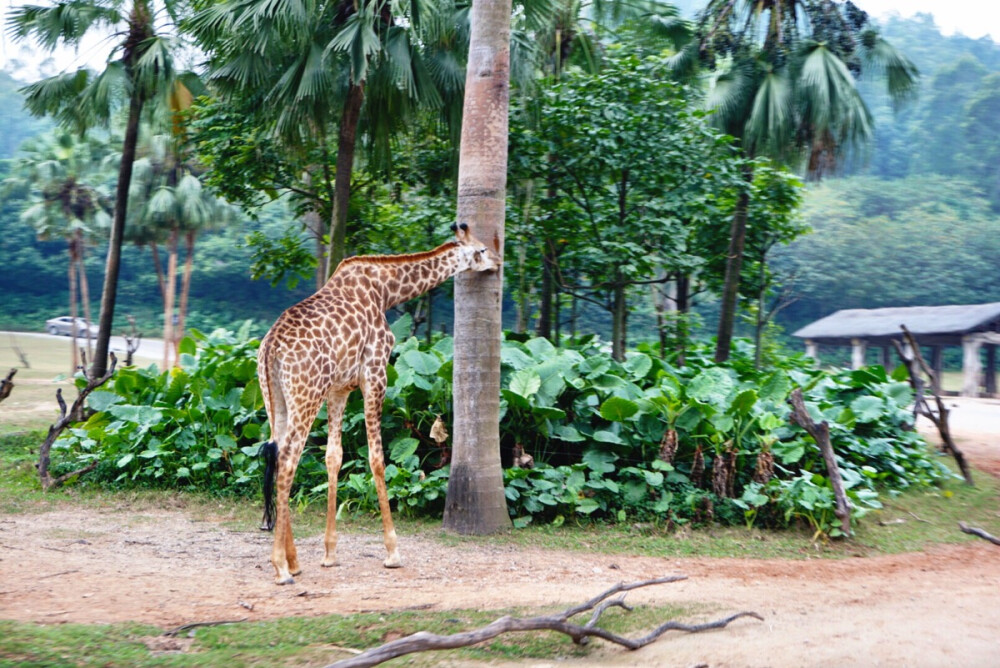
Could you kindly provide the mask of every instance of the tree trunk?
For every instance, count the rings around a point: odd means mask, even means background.
[[[116,300],[129,191],[136,151],[140,118],[143,105],[143,100],[139,91],[133,91],[131,97],[117,185],[114,213],[106,263],[104,282],[102,293],[98,332],[94,357],[90,375],[96,377],[101,377],[106,373],[112,332],[115,306]]]
[[[338,139],[338,148],[334,181],[334,196],[331,221],[330,238],[327,257],[326,276],[330,277],[345,255],[346,229],[350,191],[350,186],[356,143],[357,131],[364,94],[364,81],[351,85],[343,111]]]
[[[730,242],[727,258],[721,308],[719,319],[715,357],[716,363],[723,363],[729,359],[731,342],[732,338],[738,301],[740,277],[746,237],[747,214],[749,203],[749,187],[753,179],[753,167],[748,163],[743,168],[744,188],[739,196],[731,225]]]
[[[174,301],[176,289],[177,249],[177,241],[178,231],[174,227],[170,232],[168,247],[168,264],[165,284],[164,301],[163,349],[162,370],[169,368],[170,362],[170,355],[173,339],[173,321]]]
[[[765,312],[766,286],[764,282],[766,277],[766,265],[763,258],[760,263],[759,278],[759,289],[757,309],[755,324],[755,369],[759,370],[762,365],[762,350],[763,330],[766,324]]]
[[[613,289],[612,305],[613,309],[612,316],[612,357],[619,362],[624,362],[625,358],[627,314],[624,283],[616,283]]]
[[[76,282],[78,258],[76,236],[69,239],[69,266],[68,275],[70,323],[71,351],[71,364],[70,377],[75,374],[80,364],[77,340],[78,325],[77,320],[77,286]]]
[[[91,359],[93,355],[92,344],[92,338],[90,332],[90,327],[92,323],[92,317],[90,305],[89,284],[85,264],[85,245],[82,238],[82,232],[77,231],[78,245],[78,258],[80,294],[87,334],[86,337],[86,346],[87,354]]]
[[[178,325],[173,334],[174,338],[174,364],[177,365],[179,360],[179,344],[185,333],[186,319],[191,279],[193,268],[193,257],[195,244],[196,232],[192,230],[188,230],[185,235],[186,255],[182,279],[180,301],[178,311]]]
[[[539,302],[539,316],[536,328],[536,335],[552,340],[552,306],[554,294],[554,272],[555,258],[554,253],[550,249],[550,244],[549,240],[543,240],[541,290]]]
[[[499,441],[500,348],[503,269],[493,272],[463,272],[455,277],[454,392],[453,456],[443,521],[445,530],[466,534],[487,534],[511,528],[503,486]],[[458,221],[468,223],[473,234],[503,256],[507,158],[511,0],[473,3],[471,11],[471,33],[465,91],[458,184]]]
[[[676,298],[676,305],[677,319],[676,326],[677,335],[676,345],[678,354],[677,363],[680,367],[685,365],[690,325],[690,301],[691,277],[681,272],[677,277]]]

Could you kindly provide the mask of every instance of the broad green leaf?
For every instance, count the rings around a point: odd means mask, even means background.
[[[417,350],[409,350],[401,355],[401,359],[416,373],[427,376],[435,374],[441,366],[441,361],[435,355]]]
[[[117,460],[116,465],[118,468],[122,468],[129,464],[134,458],[134,454],[129,453]]]
[[[723,369],[716,367],[708,367],[691,379],[687,386],[687,395],[692,399],[718,407],[725,406],[727,399],[734,387],[734,382],[731,376]]]
[[[601,508],[599,505],[593,498],[585,497],[579,500],[576,506],[576,512],[581,514],[588,515]]]
[[[215,441],[218,447],[225,451],[232,451],[237,449],[237,443],[230,434],[216,434]]]
[[[120,419],[129,422],[134,423],[147,428],[158,423],[162,420],[162,414],[161,410],[150,406],[122,405],[121,404],[109,406],[108,412]]]
[[[420,442],[415,438],[409,437],[401,437],[392,441],[389,446],[390,455],[390,459],[397,463],[401,463],[410,457],[414,455]]]
[[[600,415],[607,420],[617,422],[623,422],[634,415],[639,411],[639,406],[635,402],[618,397],[610,397],[600,406]]]
[[[613,432],[605,430],[599,430],[594,432],[593,437],[594,440],[600,442],[614,444],[624,444],[625,442],[618,435]]]
[[[255,410],[263,407],[263,400],[258,380],[255,378],[250,380],[244,388],[240,400],[240,405],[244,408],[250,410]]]
[[[581,462],[591,470],[597,473],[612,473],[615,469],[614,462],[619,458],[615,454],[594,448],[591,448],[584,452]]]
[[[507,403],[511,407],[527,410],[531,408],[531,405],[528,399],[518,393],[505,389],[501,389],[501,396]]]
[[[532,366],[536,363],[529,354],[510,344],[502,345],[501,352],[501,364],[508,366],[517,371]]]
[[[178,351],[183,354],[187,354],[193,356],[197,354],[197,348],[195,340],[189,336],[182,338],[178,345]]]
[[[749,414],[757,400],[757,392],[752,389],[748,389],[741,392],[734,398],[730,408],[732,412],[742,416]]]
[[[530,351],[535,358],[540,361],[550,359],[559,353],[553,344],[545,338],[538,337],[528,340],[524,345]]]
[[[788,376],[782,371],[778,370],[769,376],[761,386],[759,393],[761,399],[777,402],[783,402],[791,390],[791,382]]]
[[[390,330],[394,336],[397,342],[402,341],[409,337],[413,322],[412,314],[405,313],[395,320],[390,326]]]
[[[884,412],[884,402],[882,398],[874,396],[861,396],[851,402],[850,407],[858,422],[875,422]]]
[[[107,410],[111,406],[123,402],[125,398],[116,393],[104,390],[96,390],[87,397],[88,406],[93,410],[98,412]]]
[[[560,440],[568,442],[583,442],[585,439],[576,428],[570,425],[559,425],[553,430],[553,435]]]
[[[541,379],[536,370],[530,368],[517,371],[512,375],[509,386],[510,391],[515,393],[523,397],[528,398],[537,393],[541,386]]]
[[[644,378],[652,368],[652,360],[649,356],[642,353],[630,353],[623,367],[628,371],[633,378],[638,380]]]

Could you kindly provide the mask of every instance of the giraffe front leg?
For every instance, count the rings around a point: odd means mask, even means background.
[[[345,405],[350,392],[331,392],[327,399],[328,415],[328,430],[329,438],[326,453],[326,463],[328,474],[328,503],[324,544],[325,550],[324,558],[320,565],[330,567],[337,565],[336,553],[337,539],[336,527],[337,503],[337,487],[339,471],[341,467],[343,458],[342,441],[342,421]]]
[[[365,413],[369,451],[369,461],[378,497],[384,536],[384,541],[388,556],[384,562],[385,568],[398,568],[402,565],[397,546],[397,540],[388,499],[385,478],[385,469],[381,438],[381,414],[385,391],[384,372],[383,368],[381,383],[371,381],[364,390],[365,398]]]

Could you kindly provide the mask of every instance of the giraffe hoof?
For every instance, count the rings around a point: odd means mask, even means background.
[[[302,573],[302,569],[298,567],[295,568],[290,570],[291,575],[294,576],[300,575]]]
[[[334,558],[324,558],[322,562],[321,561],[321,566],[326,568],[333,567],[338,565],[338,561]]]
[[[275,578],[275,585],[283,585],[294,584],[294,578],[290,575],[283,577],[279,577],[281,576]]]
[[[393,568],[401,568],[402,564],[401,560],[398,554],[391,554],[384,562],[384,567],[392,569]]]

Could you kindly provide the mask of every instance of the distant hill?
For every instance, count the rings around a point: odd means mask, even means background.
[[[32,117],[23,107],[23,96],[17,91],[25,84],[14,79],[6,72],[0,71],[0,135],[0,160],[12,157],[23,141],[51,126],[51,121]]]

